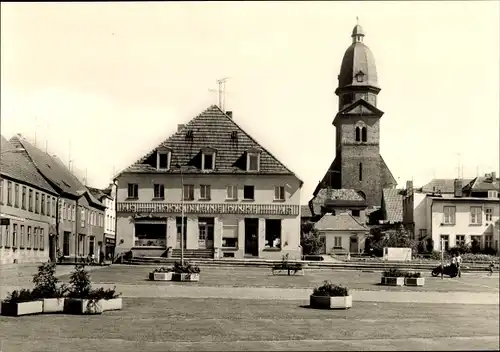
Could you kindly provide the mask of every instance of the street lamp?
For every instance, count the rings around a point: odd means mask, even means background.
[[[178,168],[180,172],[181,178],[181,242],[180,240],[181,248],[181,265],[183,268],[184,264],[184,186],[182,168],[180,164],[176,164],[176,168]]]

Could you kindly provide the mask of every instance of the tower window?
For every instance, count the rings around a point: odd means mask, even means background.
[[[358,127],[356,127],[355,132],[356,136],[355,137],[357,142],[361,141],[360,140],[360,128]]]
[[[361,130],[361,131],[362,137],[361,135],[362,142],[367,142],[367,128],[365,127],[364,126]]]
[[[359,181],[362,181],[363,171],[362,167],[362,163],[359,163]]]

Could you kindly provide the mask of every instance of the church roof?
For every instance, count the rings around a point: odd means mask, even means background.
[[[367,205],[366,201],[359,193],[352,189],[332,189],[324,188],[319,190],[310,202],[311,207],[312,211],[315,215],[320,215],[322,212],[322,207],[328,206],[337,207],[366,207]]]
[[[392,189],[383,189],[383,198],[382,207],[384,215],[384,220],[386,220],[390,223],[398,223],[403,221],[403,199],[402,190],[394,188]]]
[[[348,213],[342,213],[338,215],[325,214],[313,227],[318,230],[329,231],[366,231],[368,230],[365,226],[361,224],[352,216]]]
[[[362,37],[364,37],[364,32],[361,27],[358,25],[354,27],[352,34],[353,42],[347,49],[344,55],[341,66],[340,73],[338,77],[339,82],[338,89],[352,86],[371,86],[379,89],[378,79],[374,56],[369,48],[362,41]],[[357,79],[357,74],[361,74],[363,78],[361,82]]]
[[[298,177],[273,155],[247,133],[229,116],[218,107],[213,105],[191,120],[179,130],[133,164],[128,167],[119,174],[126,173],[180,173],[179,168],[171,167],[167,170],[157,170],[155,153],[158,148],[169,148],[172,154],[170,164],[183,166],[183,173],[202,173],[201,166],[201,149],[210,148],[216,151],[214,169],[211,173],[220,174],[250,174],[291,175]],[[246,153],[252,150],[258,150],[260,154],[260,168],[258,172],[251,172],[246,170]]]

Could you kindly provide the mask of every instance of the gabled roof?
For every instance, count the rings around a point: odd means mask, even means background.
[[[51,185],[59,193],[76,197],[80,196],[87,191],[86,187],[79,181],[77,177],[70,172],[62,163],[59,159],[53,157],[34,146],[19,135],[18,135],[11,138],[11,142],[21,146],[26,152],[30,160],[38,170]]]
[[[383,198],[382,207],[384,215],[384,220],[386,220],[390,223],[398,223],[403,221],[403,199],[402,190],[396,189],[383,189]]]
[[[337,113],[334,119],[333,125],[337,119],[343,116],[350,115],[372,115],[380,117],[385,113],[368,102],[363,99],[359,99],[351,104],[346,106]]]
[[[100,190],[100,189],[87,186],[87,188],[91,195],[100,201],[105,197],[108,198],[112,198],[107,194],[105,192],[105,190]]]
[[[472,180],[463,187],[463,191],[480,192],[484,192],[497,190],[497,192],[500,188],[500,179],[495,177],[494,181],[490,175],[486,177],[477,177]]]
[[[0,136],[1,140],[0,151],[0,174],[4,175],[18,181],[48,192],[55,195],[57,194],[56,190],[48,183],[23,152],[14,151],[15,147],[10,143],[9,143],[5,137]]]
[[[432,193],[436,192],[445,193],[454,193],[454,179],[432,179],[432,180],[421,188],[421,192],[424,193]],[[466,185],[472,181],[472,179],[463,179],[462,181],[462,185]]]
[[[132,165],[121,172],[117,177],[124,173],[177,173],[181,172],[174,165],[183,165],[183,173],[202,173],[201,166],[201,152],[203,148],[209,147],[216,150],[215,167],[211,173],[220,174],[254,174],[291,175],[298,177],[268,151],[249,135],[227,115],[216,106],[212,105],[185,125],[175,133]],[[156,150],[160,148],[170,148],[172,152],[170,170],[156,170]],[[260,172],[246,172],[246,153],[254,149],[260,150]]]
[[[322,212],[322,207],[329,206],[336,207],[334,206],[343,207],[366,207],[367,205],[366,201],[359,193],[352,189],[332,189],[324,188],[320,189],[310,202],[310,205],[312,205],[312,212],[316,215],[320,215]]]
[[[363,225],[358,222],[354,217],[347,213],[341,213],[343,214],[335,215],[327,214],[322,217],[313,227],[318,230],[329,231],[367,231],[368,229]]]

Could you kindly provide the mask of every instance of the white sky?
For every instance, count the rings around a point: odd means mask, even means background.
[[[1,133],[8,138],[18,132],[33,140],[37,129],[37,145],[43,149],[48,139],[48,150],[67,163],[71,138],[71,159],[82,174],[87,168],[89,185],[103,187],[108,184],[113,173],[129,165],[175,131],[177,124],[186,122],[217,101],[217,95],[208,91],[216,87],[215,79],[228,76],[226,110],[233,110],[234,118],[242,127],[305,181],[301,202],[306,203],[334,157],[334,129],[331,123],[337,110],[337,98],[334,94],[342,58],[351,41],[350,34],[358,16],[366,33],[365,42],[374,53],[381,87],[377,106],[382,110],[381,153],[400,185],[413,178],[416,185],[424,184],[434,177],[455,178],[460,158],[465,178],[499,170],[499,1],[406,2],[346,2],[174,3],[1,3]]]

